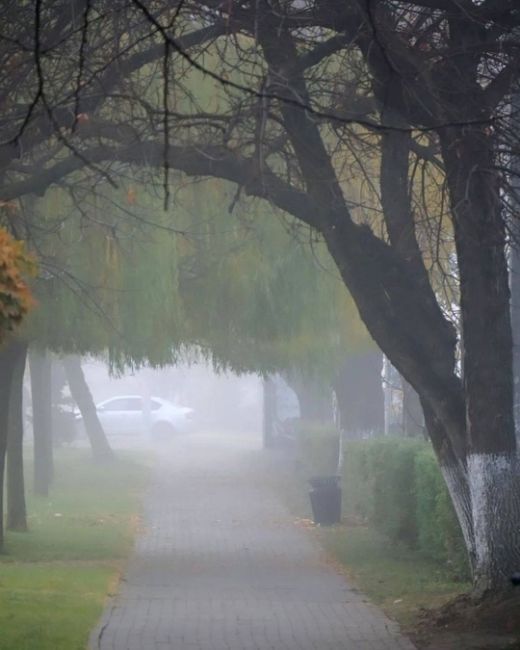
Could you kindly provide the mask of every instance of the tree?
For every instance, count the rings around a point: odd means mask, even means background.
[[[54,473],[52,423],[51,398],[51,384],[52,362],[48,352],[34,348],[29,351],[29,359],[31,383],[32,405],[32,419],[34,438],[34,492],[41,496],[48,496]]]
[[[220,181],[202,187],[188,186],[176,192],[172,213],[162,214],[161,200],[138,182],[117,191],[105,184],[97,187],[95,196],[81,194],[75,202],[59,191],[49,190],[45,199],[35,202],[25,220],[29,240],[34,240],[33,230],[38,229],[37,246],[44,275],[36,280],[34,290],[40,304],[25,327],[26,337],[62,355],[72,351],[102,355],[107,349],[110,362],[117,368],[127,364],[161,364],[171,362],[197,347],[199,355],[211,359],[216,368],[258,372],[289,370],[302,376],[311,375],[329,391],[339,356],[369,344],[366,333],[356,315],[351,301],[327,257],[303,240],[299,241],[273,213],[235,200],[231,187]],[[230,227],[228,207],[232,201],[237,222]],[[318,333],[327,334],[327,345],[318,339]],[[86,401],[76,397],[79,407]]]
[[[109,445],[104,431],[99,420],[94,402],[82,370],[80,357],[76,356],[69,356],[64,358],[63,362],[65,369],[72,396],[78,405],[82,415],[87,435],[89,439],[94,458],[99,461],[108,461],[113,460],[114,456],[112,449]]]
[[[27,518],[24,483],[24,462],[23,453],[24,419],[22,398],[23,392],[23,380],[25,371],[27,352],[27,344],[23,341],[14,341],[10,344],[17,347],[16,364],[12,372],[8,411],[8,424],[6,485],[7,491],[7,528],[12,530],[21,531],[27,531]]]
[[[341,427],[346,433],[349,438],[356,438],[368,433],[370,435],[381,435],[384,431],[384,405],[382,379],[382,356],[380,352],[371,350],[363,350],[345,359],[334,381],[334,387],[340,415]]]
[[[263,441],[263,446],[268,449],[275,446],[276,432],[275,433],[276,410],[276,392],[275,385],[272,378],[266,377],[263,381],[263,421],[262,425]]]
[[[368,3],[319,0],[298,7],[292,3],[183,3],[176,8],[160,1],[151,7],[135,0],[115,6],[124,18],[118,22],[134,39],[123,53],[117,49],[121,34],[110,34],[111,22],[105,19],[96,31],[86,18],[78,31],[66,11],[61,20],[47,7],[49,26],[45,50],[29,36],[25,49],[10,41],[7,58],[22,57],[17,67],[38,90],[22,111],[17,103],[10,108],[14,118],[3,127],[10,133],[22,130],[23,148],[3,148],[7,180],[0,194],[7,201],[28,192],[39,191],[87,165],[106,175],[114,163],[164,168],[166,191],[170,168],[195,177],[216,176],[237,184],[243,194],[263,198],[320,234],[376,343],[419,395],[429,432],[464,532],[478,592],[507,591],[511,574],[520,564],[518,529],[520,478],[513,418],[512,345],[506,253],[506,193],[513,170],[508,157],[518,148],[517,115],[510,116],[509,95],[519,80],[518,9],[509,1],[377,0]],[[28,3],[14,26],[26,38],[32,18],[43,19],[40,3]],[[438,286],[432,266],[450,276],[454,265],[458,304]],[[163,83],[146,93],[155,61],[162,60]],[[101,2],[82,5],[94,23],[109,8]],[[48,134],[55,150],[74,143],[72,154],[49,158]],[[443,261],[443,239],[450,238],[456,253]],[[101,67],[92,53],[107,42]],[[198,77],[201,92],[195,93],[185,77]],[[351,184],[353,174],[367,179],[361,190]],[[58,68],[49,68],[58,51],[66,55]],[[417,168],[427,180],[417,194]],[[212,95],[202,73],[220,90]],[[69,72],[78,60],[82,63],[75,78]],[[433,168],[442,180],[432,186]],[[5,87],[14,79],[7,68]]]
[[[292,372],[286,373],[285,378],[288,384],[296,395],[299,406],[300,416],[303,421],[313,423],[332,423],[333,419],[332,386],[318,379],[307,376],[292,369]]]
[[[404,380],[402,381],[403,401],[403,432],[406,437],[424,437],[424,417],[419,398],[414,389]]]
[[[20,357],[25,355],[25,345],[19,345],[15,340],[10,340],[0,348],[0,374],[4,379],[0,384],[0,551],[3,550],[4,540],[4,524],[3,489],[5,474],[5,458],[7,446],[9,422],[9,403],[11,398],[13,381],[17,374],[17,369],[20,365]]]
[[[15,499],[16,488],[23,479],[23,461],[21,453],[23,430],[23,423],[21,417],[21,402],[16,400],[16,394],[23,377],[23,369],[25,365],[25,345],[14,340],[9,335],[20,323],[33,304],[26,277],[34,271],[33,262],[26,252],[22,243],[14,240],[4,229],[0,227],[0,410],[0,551],[3,547],[3,491],[6,456],[8,451],[7,481],[8,487],[8,527],[19,529],[26,528],[24,499]],[[2,212],[12,212],[13,206],[3,205]]]
[[[500,128],[503,103],[518,68],[517,49],[503,46],[520,17],[510,5],[501,10],[487,4],[431,2],[376,3],[375,10],[355,3],[318,3],[309,9],[275,8],[265,3],[249,9],[233,4],[226,16],[257,43],[264,67],[259,75],[250,74],[249,88],[263,88],[268,109],[253,110],[253,102],[245,100],[233,116],[238,122],[232,147],[215,132],[202,131],[203,143],[170,145],[168,163],[193,175],[217,175],[237,182],[248,193],[266,198],[320,232],[374,339],[420,396],[428,429],[459,515],[479,591],[508,589],[509,577],[520,562],[517,526],[519,477],[512,407],[511,338],[508,281],[505,254],[506,235],[500,187],[504,185],[500,152],[505,131]],[[389,148],[409,165],[413,159],[407,148],[413,130],[430,133],[444,173],[457,258],[462,339],[462,376],[457,368],[457,335],[427,274],[411,213],[395,209],[394,197],[388,197]],[[374,102],[373,118],[366,125],[371,132],[381,133],[381,201],[386,231],[381,239],[368,224],[358,223],[346,197],[337,153],[326,138],[327,130],[343,120],[326,99],[344,100],[327,81],[325,55],[336,62],[338,49],[344,50],[343,65],[361,65]],[[159,162],[165,153],[149,141],[140,144],[148,161]],[[336,33],[318,44],[311,26]],[[395,187],[407,191],[409,174],[393,177]],[[307,73],[307,62],[321,62],[320,75]],[[139,160],[142,154],[127,152],[121,157],[129,162]],[[264,138],[254,139],[260,124]],[[172,39],[164,29],[161,33],[169,43]]]

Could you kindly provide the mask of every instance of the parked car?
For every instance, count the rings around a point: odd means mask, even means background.
[[[188,430],[194,415],[194,410],[188,407],[177,405],[158,397],[152,397],[147,400],[138,395],[123,395],[104,400],[95,406],[101,423],[107,435],[133,434],[150,433],[154,436],[164,436]],[[77,410],[75,416],[76,422],[81,425],[83,421],[82,415]]]

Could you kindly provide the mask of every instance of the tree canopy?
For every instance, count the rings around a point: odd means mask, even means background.
[[[202,357],[212,361],[215,367],[239,371],[264,372],[294,368],[330,379],[347,353],[371,346],[370,340],[328,255],[319,242],[311,242],[267,206],[241,199],[234,207],[235,219],[231,224],[228,209],[233,199],[232,188],[218,180],[210,184],[189,184],[177,190],[167,213],[162,210],[162,197],[137,182],[115,190],[108,184],[93,194],[73,198],[60,189],[50,190],[45,198],[31,203],[31,215],[25,218],[26,236],[39,255],[41,272],[33,287],[39,304],[25,326],[25,336],[40,345],[61,353],[106,354],[114,367],[147,363],[158,365]]]

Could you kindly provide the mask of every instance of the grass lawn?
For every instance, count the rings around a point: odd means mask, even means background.
[[[329,528],[320,528],[318,534],[326,548],[339,563],[343,571],[366,595],[406,628],[414,623],[422,609],[440,606],[449,600],[469,589],[469,584],[455,579],[448,569],[440,566],[418,553],[402,547],[389,545],[387,541],[376,532],[366,527],[342,525]]]
[[[130,551],[138,520],[138,514],[151,463],[150,457],[127,452],[118,452],[118,459],[114,464],[95,466],[88,450],[58,449],[55,456],[55,481],[49,498],[38,498],[28,493],[29,533],[7,533],[6,553],[0,556],[0,650],[84,650],[90,629],[96,624],[108,593],[116,587],[122,562]],[[27,466],[27,476],[31,477],[31,467]]]

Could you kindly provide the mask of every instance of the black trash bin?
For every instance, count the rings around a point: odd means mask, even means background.
[[[339,484],[339,476],[321,476],[310,479],[311,489],[309,493],[313,515],[314,523],[322,525],[332,525],[340,522],[341,518],[341,488]]]

